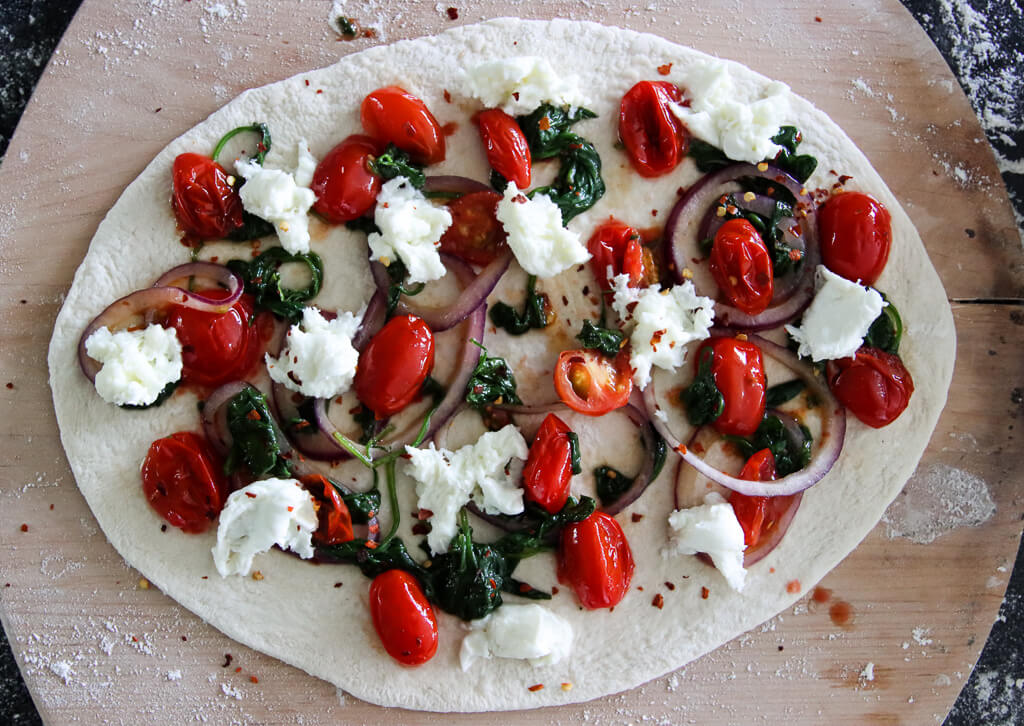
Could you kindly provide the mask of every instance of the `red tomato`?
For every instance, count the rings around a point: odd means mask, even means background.
[[[661,81],[641,81],[632,87],[624,96],[620,105],[619,126],[619,136],[636,171],[644,177],[656,177],[668,173],[678,165],[687,152],[689,145],[689,134],[684,125],[675,117],[670,108],[670,104],[680,102],[682,97],[679,88],[672,83]]]
[[[560,399],[573,410],[590,416],[599,416],[626,405],[632,390],[632,373],[629,363],[629,353],[625,348],[613,359],[591,349],[566,350],[560,354],[554,372],[554,386]]]
[[[223,238],[243,224],[241,200],[235,188],[228,181],[229,176],[223,168],[210,158],[194,153],[182,153],[175,158],[172,169],[172,209],[179,226],[186,234],[198,241]]]
[[[222,472],[222,465],[204,438],[191,432],[179,432],[152,442],[141,468],[143,491],[152,508],[171,525],[191,533],[202,533],[216,519],[222,508],[227,491],[227,483]]]
[[[490,109],[477,113],[474,119],[478,126],[479,133],[485,149],[489,165],[504,178],[515,183],[517,188],[523,190],[529,187],[531,179],[531,158],[528,143],[515,118],[500,109]]]
[[[643,250],[640,231],[618,220],[612,218],[596,229],[588,242],[588,250],[591,254],[590,267],[603,290],[608,290],[612,287],[611,278],[620,274],[628,274],[630,286],[639,287],[645,281],[646,275]],[[606,296],[610,300],[610,293],[605,292]],[[611,275],[607,272],[611,267]]]
[[[728,337],[716,337],[703,343],[695,356],[695,363],[697,368],[706,355],[712,355],[711,370],[715,383],[724,399],[724,408],[721,414],[712,424],[719,433],[741,436],[748,436],[754,433],[763,419],[766,407],[765,399],[766,386],[762,353],[755,344]]]
[[[899,357],[876,348],[861,347],[853,357],[828,362],[827,380],[834,395],[863,423],[876,428],[884,427],[896,419],[906,409],[914,389],[912,377]]]
[[[620,602],[628,590],[634,568],[634,562],[629,544],[621,527],[613,517],[601,511],[596,511],[583,521],[569,525],[563,530],[558,553],[558,580],[572,587],[583,607],[589,609],[612,607]]]
[[[445,139],[442,128],[422,100],[396,86],[388,86],[370,93],[362,102],[360,114],[363,127],[369,135],[384,143],[392,143],[410,154],[414,161],[428,165],[443,161],[445,157]]]
[[[321,545],[333,545],[355,539],[349,510],[337,490],[324,476],[316,474],[299,477],[304,489],[312,495],[317,513],[319,525],[311,537],[315,543]]]
[[[433,367],[434,361],[434,339],[431,330],[422,319],[410,314],[393,318],[372,338],[360,355],[359,364],[354,381],[354,387],[359,400],[379,418],[385,418],[401,410],[414,399]]]
[[[550,514],[556,514],[565,506],[570,492],[570,482],[572,475],[572,449],[568,435],[572,429],[553,413],[549,413],[542,423],[529,450],[529,454],[523,473],[523,485],[526,500],[535,502]]]
[[[360,135],[351,135],[334,147],[319,163],[314,173],[310,188],[316,195],[317,199],[313,207],[315,211],[329,221],[336,224],[359,218],[372,209],[381,187],[381,178],[370,171],[369,162],[384,150],[375,139]]]
[[[710,255],[710,270],[723,295],[730,304],[749,315],[757,315],[767,310],[773,295],[774,283],[771,257],[758,232],[746,219],[732,219],[725,222],[716,233]]]
[[[771,541],[769,535],[776,527],[786,512],[796,502],[797,496],[755,497],[732,492],[728,499],[744,532],[744,540],[747,547],[744,555],[748,556]],[[769,449],[764,449],[750,456],[738,478],[753,481],[773,481],[776,477],[774,457]]]
[[[374,578],[369,590],[369,606],[374,626],[387,653],[402,664],[413,666],[420,665],[433,658],[438,646],[438,628],[433,608],[427,600],[419,583],[414,576],[402,570],[389,570]]]
[[[857,192],[844,192],[830,198],[818,211],[822,259],[826,267],[844,278],[867,285],[873,285],[886,265],[892,241],[891,216],[887,210],[880,202],[869,195]]]
[[[496,216],[498,202],[502,199],[501,195],[489,190],[485,190],[464,195],[448,203],[447,206],[452,216],[452,224],[440,238],[440,251],[452,255],[472,264],[487,265],[495,259],[507,249],[506,232]]]

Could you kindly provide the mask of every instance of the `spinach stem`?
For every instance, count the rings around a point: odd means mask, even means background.
[[[385,469],[386,481],[389,500],[391,519],[391,525],[387,534],[381,542],[379,547],[385,546],[393,539],[397,532],[400,520],[399,505],[396,486],[396,476],[395,472],[396,464],[395,460],[392,459],[386,462]]]

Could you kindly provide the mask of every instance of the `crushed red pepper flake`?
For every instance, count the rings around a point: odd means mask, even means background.
[[[651,605],[659,609],[662,609],[664,605],[664,599],[663,594],[659,593],[653,597]]]
[[[667,580],[664,584],[667,589],[671,591],[672,591],[676,588],[675,584]]]
[[[635,523],[640,521],[643,519],[644,515],[640,513],[634,512],[631,516],[631,520]]]
[[[814,21],[815,19],[815,22],[819,23],[823,22],[823,19],[819,16],[815,16]]]
[[[453,21],[459,19],[459,12],[457,8],[453,7],[448,7],[446,11],[448,18]]]
[[[12,382],[7,382],[6,384],[6,388],[10,390],[13,390],[14,388],[14,383]]]
[[[257,684],[259,681],[257,677],[255,676],[250,676],[250,682],[254,684]]]
[[[532,692],[536,692],[541,690],[544,688],[544,684],[539,683],[528,687],[528,690]]]
[[[23,532],[28,532],[29,530],[27,523],[23,523],[20,527],[20,531]]]
[[[225,661],[221,667],[225,668],[229,667],[233,659],[233,657],[230,653],[226,653],[224,657],[225,657]]]
[[[787,593],[791,594],[795,594],[801,592],[801,585],[799,581],[795,579],[786,583],[786,589]]]
[[[236,667],[235,672],[236,673],[240,673],[242,670],[242,668],[240,667]]]
[[[710,592],[708,588],[706,587],[702,587],[701,590],[701,595],[702,599],[708,599]]]
[[[661,76],[666,76],[670,74],[673,63],[668,63],[666,64],[662,64],[657,67],[657,71]]]

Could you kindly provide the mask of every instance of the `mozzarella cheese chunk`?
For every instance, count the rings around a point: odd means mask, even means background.
[[[335,319],[327,321],[315,307],[305,307],[301,324],[292,325],[288,332],[284,348],[277,359],[266,353],[266,361],[270,377],[290,389],[309,397],[328,398],[347,392],[352,384],[357,367],[358,355],[351,342],[361,323],[361,315],[355,316],[348,312],[341,313]]]
[[[804,315],[800,326],[785,325],[785,329],[799,345],[798,355],[811,357],[813,361],[834,360],[851,356],[860,348],[871,325],[887,304],[877,291],[846,279],[819,265],[816,269],[816,291],[814,299]]]
[[[792,116],[790,108],[790,90],[784,83],[770,82],[759,97],[753,98],[739,92],[730,76],[727,64],[717,61],[709,61],[691,67],[683,84],[687,90],[688,107],[680,104],[672,104],[671,109],[675,116],[685,123],[690,132],[698,138],[719,148],[731,159],[753,163],[773,158],[781,148],[771,140]]]
[[[547,59],[533,56],[520,56],[487,61],[467,71],[467,86],[468,94],[480,100],[486,108],[500,107],[504,111],[512,115],[529,114],[543,103],[548,102],[556,106],[583,106],[588,102],[580,90],[575,76],[562,77],[557,74]]]
[[[251,571],[254,557],[276,545],[283,549],[290,549],[304,559],[313,557],[312,534],[318,527],[318,520],[311,496],[295,479],[272,478],[254,482],[230,495],[220,515],[216,544],[212,550],[215,565],[222,578],[235,574],[246,575]]]
[[[310,247],[308,212],[316,200],[315,194],[308,188],[317,163],[309,152],[305,140],[300,140],[298,147],[298,164],[294,175],[279,169],[267,169],[251,160],[236,162],[236,171],[247,180],[238,192],[244,209],[274,225],[282,246],[291,254],[309,253]]]
[[[526,659],[535,667],[557,663],[568,657],[573,644],[573,632],[571,623],[538,604],[512,604],[506,603],[482,619],[475,620],[470,623],[471,632],[463,639],[460,651],[460,663],[463,671],[467,671],[477,659],[494,657]]]
[[[686,347],[690,342],[707,339],[714,319],[714,301],[710,298],[697,295],[691,280],[663,291],[658,285],[646,288],[635,288],[628,285],[628,276],[623,274],[612,277],[613,301],[612,306],[624,323],[636,323],[630,335],[631,351],[630,364],[634,371],[633,378],[635,384],[641,391],[650,383],[652,366],[671,371],[682,365],[686,358]]]
[[[710,556],[715,566],[734,590],[741,591],[744,586],[746,574],[743,564],[745,546],[743,530],[731,505],[718,492],[710,492],[705,498],[703,505],[673,512],[669,516],[669,523],[674,532],[673,543],[676,554],[691,555],[703,552]]]
[[[406,265],[411,282],[427,282],[444,277],[446,271],[439,254],[439,241],[453,221],[448,208],[435,206],[404,177],[396,177],[383,185],[377,197],[374,220],[381,233],[374,232],[367,235],[371,253],[370,260],[381,260],[386,266],[397,257]]]
[[[432,442],[428,449],[405,448],[409,457],[408,472],[416,481],[417,506],[432,513],[430,517],[431,531],[426,538],[433,554],[445,553],[457,529],[456,519],[460,510],[471,498],[483,511],[493,514],[518,514],[524,510],[523,491],[517,484],[516,471],[509,465],[511,460],[525,460],[528,455],[528,447],[522,435],[514,425],[510,424],[500,430],[483,434],[476,443],[464,446],[454,452],[444,449],[436,449]]]
[[[182,372],[182,347],[174,329],[151,324],[143,330],[121,331],[113,333],[106,327],[97,328],[85,342],[87,355],[103,365],[95,377],[94,383],[98,393],[105,401],[118,405],[147,405],[153,403],[166,386],[180,379]]]
[[[507,242],[520,265],[525,271],[540,278],[549,278],[588,260],[591,256],[577,233],[565,228],[562,223],[561,209],[546,195],[537,193],[532,200],[521,192],[513,182],[509,182],[497,209],[497,217],[507,234]]]

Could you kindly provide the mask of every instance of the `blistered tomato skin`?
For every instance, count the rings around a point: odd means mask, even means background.
[[[179,226],[191,242],[224,238],[243,224],[243,207],[236,189],[228,182],[229,176],[223,168],[210,158],[194,153],[183,153],[175,158],[172,168],[172,210]]]
[[[375,90],[363,100],[360,112],[362,125],[367,134],[384,143],[393,143],[399,148],[409,153],[414,161],[427,165],[439,163],[446,158],[445,138],[442,128],[421,99],[396,86],[390,86]]]
[[[318,520],[318,527],[312,536],[313,542],[319,545],[328,546],[350,541],[354,538],[351,516],[347,506],[335,487],[321,474],[310,474],[300,478],[300,482],[313,498]]]
[[[477,114],[474,118],[491,168],[506,179],[515,183],[518,189],[528,189],[531,179],[531,156],[526,138],[514,117],[499,109],[488,109]]]
[[[216,519],[222,508],[227,494],[227,483],[222,473],[222,464],[216,457],[204,438],[191,432],[179,432],[152,442],[141,469],[143,490],[147,500],[156,512],[171,525],[191,534],[205,532]]]
[[[636,287],[643,286],[646,274],[640,231],[612,217],[595,230],[587,244],[588,250],[592,256],[589,265],[603,290],[610,290],[612,277],[622,274],[628,275],[630,286]],[[611,303],[611,293],[606,292],[606,300]]]
[[[673,170],[686,154],[689,146],[689,133],[671,111],[670,104],[681,102],[682,96],[678,87],[668,82],[660,81],[641,81],[632,87],[624,96],[620,104],[619,135],[632,165],[641,176],[648,177],[661,176]]]
[[[771,257],[758,232],[747,220],[733,219],[724,223],[716,232],[710,256],[710,270],[722,294],[730,304],[752,317],[763,312],[770,306],[774,291],[774,279]]]
[[[845,278],[866,285],[873,285],[881,274],[887,262],[892,242],[891,216],[883,204],[869,195],[858,192],[844,192],[830,198],[818,211],[822,260],[827,268]]]
[[[754,547],[759,540],[766,522],[767,506],[771,498],[745,495],[734,491],[729,495],[729,502],[744,532],[744,542],[747,548]],[[771,450],[766,448],[753,454],[745,464],[737,478],[750,481],[772,481],[776,479],[775,461]]]
[[[695,366],[699,366],[708,350],[712,353],[711,371],[716,385],[725,400],[722,413],[712,424],[719,433],[741,436],[750,436],[756,431],[764,416],[766,408],[766,381],[761,350],[753,343],[728,337],[717,337],[703,343],[695,355]]]
[[[337,224],[356,219],[367,213],[373,208],[382,183],[380,177],[370,171],[369,162],[383,151],[382,144],[367,136],[355,135],[348,137],[332,149],[318,164],[310,187],[317,198],[313,209],[330,222]]]
[[[876,348],[863,347],[852,357],[829,362],[826,371],[829,386],[836,398],[861,421],[871,427],[880,428],[892,423],[907,407],[914,390],[913,379],[899,357]]]
[[[564,507],[569,497],[572,474],[572,448],[568,434],[572,432],[566,423],[554,414],[548,414],[542,423],[529,450],[529,454],[523,473],[523,486],[525,499],[537,504],[550,514],[556,514]]]
[[[587,609],[596,609],[612,607],[618,604],[628,591],[634,569],[634,562],[630,547],[622,528],[614,518],[604,512],[596,511],[585,520],[569,525],[563,530],[558,555],[558,580],[572,587],[580,603]]]
[[[418,666],[430,660],[438,649],[438,628],[434,612],[415,576],[401,570],[389,570],[375,577],[369,589],[369,605],[374,626],[387,653],[403,665]]]
[[[490,263],[507,250],[506,232],[496,216],[497,205],[503,197],[490,189],[464,195],[446,204],[452,217],[452,224],[441,237],[439,247],[442,252],[452,255],[466,262],[482,266]]]
[[[434,337],[429,327],[421,318],[411,315],[392,317],[370,341],[360,355],[359,364],[354,381],[354,387],[359,400],[379,418],[386,418],[401,410],[415,398],[433,367],[434,361]]]

